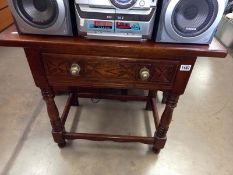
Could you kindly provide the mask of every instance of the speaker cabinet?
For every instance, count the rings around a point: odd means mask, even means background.
[[[156,42],[179,43],[209,44],[212,40],[215,33],[217,27],[221,19],[228,0],[163,0],[160,5],[160,9],[159,22],[156,28],[156,32],[155,38]]]
[[[58,35],[71,36],[73,35],[71,19],[70,15],[70,11],[69,0],[8,0],[8,3],[13,15],[18,29],[20,33],[29,34],[53,35]]]

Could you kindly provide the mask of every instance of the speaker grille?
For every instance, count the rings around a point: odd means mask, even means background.
[[[14,5],[17,10],[19,14],[26,22],[35,27],[40,28],[47,28],[54,24],[57,19],[58,13],[58,5],[56,0],[14,0]]]
[[[217,0],[180,0],[180,1],[176,6],[173,12],[172,17],[172,24],[174,29],[180,36],[187,37],[194,37],[199,35],[206,31],[213,23],[218,13],[218,4]]]

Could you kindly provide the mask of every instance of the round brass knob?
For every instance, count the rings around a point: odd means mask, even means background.
[[[145,81],[146,79],[147,81],[150,77],[150,70],[147,68],[145,67],[141,69],[140,72],[140,78]]]
[[[70,71],[71,75],[76,76],[78,76],[81,70],[80,66],[77,64],[75,63],[71,65]]]

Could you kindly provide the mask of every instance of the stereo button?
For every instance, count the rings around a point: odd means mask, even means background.
[[[141,7],[145,6],[145,1],[143,0],[141,0],[139,4]]]

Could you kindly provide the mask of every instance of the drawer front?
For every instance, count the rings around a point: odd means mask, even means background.
[[[102,57],[92,56],[72,55],[50,54],[42,54],[46,74],[50,84],[55,85],[66,85],[75,86],[80,84],[85,85],[86,82],[87,85],[94,84],[101,84],[105,85],[110,84],[116,84],[121,85],[125,84],[133,86],[149,84],[157,84],[170,86],[173,84],[179,65],[179,61],[172,61],[158,60],[154,61],[148,60],[130,59],[118,58]],[[71,70],[73,66],[80,68],[80,72],[76,75],[72,75]]]

